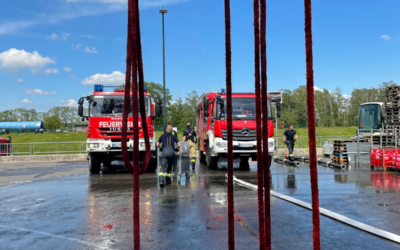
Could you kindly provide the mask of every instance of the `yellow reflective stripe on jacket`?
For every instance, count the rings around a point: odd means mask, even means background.
[[[159,174],[157,175],[161,176],[165,176],[164,172],[159,172]]]
[[[168,177],[172,177],[172,174],[171,173],[167,173],[166,176]]]

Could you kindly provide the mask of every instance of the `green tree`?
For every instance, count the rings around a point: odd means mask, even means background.
[[[44,120],[44,127],[47,129],[57,129],[61,127],[62,123],[60,117],[56,114],[54,115],[45,117]]]

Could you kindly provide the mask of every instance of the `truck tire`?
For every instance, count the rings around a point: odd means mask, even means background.
[[[206,156],[203,151],[199,150],[200,158],[200,162],[205,163],[206,163]]]
[[[249,163],[249,157],[240,157],[240,163],[239,170],[242,171],[248,171],[250,170]]]
[[[109,159],[103,159],[103,165],[106,166],[111,166],[111,162],[113,162]]]
[[[152,173],[156,172],[157,166],[157,159],[151,158],[151,159],[147,168],[146,173]]]
[[[99,174],[99,173],[101,169],[101,161],[99,157],[95,157],[97,156],[94,154],[90,154],[89,157],[89,172],[92,174]]]
[[[208,146],[207,144],[206,158],[205,156],[208,169],[212,170],[216,170],[217,168],[218,158],[220,157],[214,157],[210,156],[211,154],[211,150]]]

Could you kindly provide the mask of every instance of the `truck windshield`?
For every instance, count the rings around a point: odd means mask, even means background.
[[[122,116],[123,111],[124,107],[124,96],[120,95],[116,95],[112,96],[94,96],[93,101],[90,102],[90,116],[98,117],[105,116]],[[145,96],[145,104],[146,116],[151,116],[150,102],[150,98],[147,96]],[[132,105],[130,105],[129,114],[132,115]],[[139,116],[140,114],[140,107],[139,109]]]
[[[360,106],[359,113],[359,129],[379,129],[382,127],[381,114],[381,106],[378,104],[366,104],[368,105],[364,105]]]
[[[256,98],[232,98],[232,117],[237,120],[254,120],[256,116],[255,99]],[[224,109],[223,109],[220,117],[222,118],[226,118],[226,98],[224,101]],[[272,117],[272,111],[271,104],[270,100],[268,100],[268,117]],[[221,110],[218,111],[221,112]]]

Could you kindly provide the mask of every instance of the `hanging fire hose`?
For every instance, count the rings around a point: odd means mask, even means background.
[[[126,142],[127,140],[127,127],[129,108],[123,108],[122,133],[122,153],[125,166],[133,175],[133,218],[134,248],[136,249],[140,249],[140,228],[139,205],[139,175],[145,172],[150,161],[151,154],[150,147],[148,130],[146,118],[144,98],[144,82],[142,56],[140,31],[139,12],[139,5],[138,0],[128,0],[128,20],[127,43],[126,71],[124,101],[124,107],[130,107],[130,92],[132,92],[132,118],[133,126],[132,130],[133,134],[133,152],[132,156],[133,160],[133,165],[131,165]],[[140,101],[141,127],[144,138],[146,149],[142,169],[139,165],[139,131],[138,122],[139,124],[138,113],[139,109],[138,104]],[[139,90],[137,79],[139,73]],[[139,94],[139,101],[138,98],[138,92]]]
[[[228,195],[228,245],[230,250],[235,250],[234,220],[234,211],[233,178],[233,145],[232,114],[232,98],[231,65],[231,46],[230,13],[230,0],[224,0],[225,18],[225,55],[226,77],[226,88],[227,96],[226,94],[227,104],[227,129],[228,149],[227,153],[228,171],[227,189]]]
[[[261,121],[261,106],[256,104],[261,103],[260,96],[260,41],[259,20],[260,16],[259,11],[259,0],[253,0],[254,16],[254,51],[255,80],[255,91],[256,99],[255,97],[256,105],[256,118],[257,158],[257,162],[260,167],[257,168],[257,179],[258,187],[257,191],[258,201],[259,228],[259,245],[260,249],[265,249],[265,227],[264,204],[264,190],[263,186],[264,180],[263,157],[261,143],[262,134]]]
[[[305,12],[305,37],[306,59],[306,75],[307,83],[306,87],[307,91],[307,104],[308,124],[309,146],[310,177],[311,181],[312,205],[313,233],[313,249],[317,250],[321,248],[320,239],[319,197],[318,184],[317,161],[316,152],[315,129],[315,119],[314,96],[314,87],[313,64],[313,52],[312,29],[312,17],[311,0],[304,0]]]

